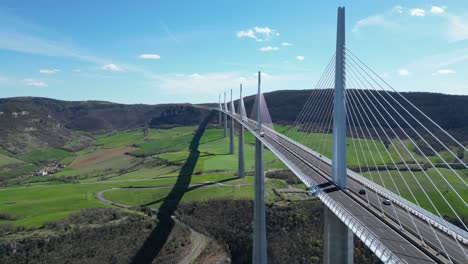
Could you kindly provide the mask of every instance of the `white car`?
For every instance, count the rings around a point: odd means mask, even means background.
[[[265,133],[262,131],[259,133],[260,137],[264,137]]]

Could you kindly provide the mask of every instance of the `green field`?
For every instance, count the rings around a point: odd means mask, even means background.
[[[7,212],[21,217],[15,221],[8,221],[0,220],[0,223],[5,222],[12,222],[15,224],[27,226],[37,226],[41,225],[45,222],[63,218],[74,212],[84,208],[105,207],[109,206],[96,200],[96,195],[98,191],[117,187],[134,186],[143,186],[157,184],[157,182],[151,181],[139,181],[137,182],[132,182],[89,184],[67,184],[39,185],[28,187],[21,187],[0,189],[0,212]]]
[[[8,179],[11,186],[0,188],[0,212],[12,214],[17,220],[0,220],[0,223],[10,223],[23,226],[39,226],[47,222],[63,218],[71,213],[84,208],[103,207],[112,206],[97,200],[97,193],[103,190],[105,199],[132,206],[148,205],[155,208],[159,207],[168,193],[182,187],[174,186],[190,154],[188,149],[196,127],[189,126],[166,129],[148,129],[146,136],[144,129],[92,135],[96,140],[86,148],[75,152],[54,148],[21,155],[15,155],[5,151],[0,153],[0,180]],[[190,184],[182,198],[182,202],[199,201],[222,198],[241,199],[253,199],[253,176],[248,176],[243,179],[236,179],[238,142],[235,136],[235,154],[229,154],[229,137],[223,138],[223,129],[209,128],[204,133],[199,142],[197,160],[193,167]],[[387,147],[379,141],[367,139],[348,139],[348,162],[350,166],[378,163],[379,164],[390,163],[392,158],[397,162],[402,160],[396,154],[395,149],[401,151],[407,148],[411,151],[403,156],[403,160],[410,161],[412,155],[420,160],[410,142],[393,142]],[[65,164],[69,164],[77,158],[84,159],[83,155],[114,147],[134,146],[138,148],[129,155],[123,154],[81,167],[67,167],[55,175],[43,177],[30,177],[32,171],[48,160],[59,160]],[[292,138],[330,157],[331,152],[331,134],[312,133],[306,138],[302,132],[292,131]],[[365,176],[395,192],[393,181],[397,183],[403,196],[412,201],[413,199],[400,176],[393,171],[391,176],[373,171],[364,173]],[[436,172],[430,168],[427,172],[437,186],[444,186],[441,190],[445,198],[452,201],[457,212],[462,212],[462,217],[468,217],[466,210]],[[254,145],[255,139],[250,133],[245,132],[245,142],[246,170],[250,171],[254,170]],[[282,180],[267,179],[265,192],[268,202],[274,202],[280,199],[273,190],[288,187]],[[421,191],[414,188],[417,184],[410,173],[406,171],[401,173],[411,187],[419,203],[431,211],[431,206]],[[280,169],[286,167],[269,150],[265,149],[265,169]],[[437,207],[443,215],[453,216],[435,190],[428,189]],[[468,195],[459,180],[454,177],[446,177],[466,199]],[[426,185],[430,184],[422,172],[415,172],[415,177]],[[283,125],[274,125],[278,131],[285,132],[291,128]],[[457,170],[463,177],[467,178],[467,170]],[[305,188],[304,184],[295,184],[294,187]],[[448,175],[448,170],[440,169],[444,175]],[[448,157],[448,153],[441,152],[442,157]],[[434,161],[438,161],[436,157],[430,157]]]
[[[425,173],[421,171],[410,172],[402,170],[401,175],[395,170],[390,171],[390,175],[387,171],[380,171],[380,175],[377,171],[363,173],[364,176],[394,192],[399,193],[405,198],[412,202],[417,203],[410,192],[413,192],[414,196],[419,204],[431,212],[436,213],[436,209],[431,204],[419,186],[421,184],[439,212],[443,215],[453,216],[453,213],[440,194],[437,192],[436,187],[455,210],[462,217],[468,219],[468,211],[462,202],[449,187],[445,181],[435,169],[428,169]],[[447,169],[439,168],[439,171],[444,177],[455,189],[465,201],[468,200],[468,191],[457,176]],[[466,180],[468,176],[468,169],[463,170],[456,170],[458,174]]]
[[[5,155],[0,153],[0,167],[2,167],[6,165],[16,164],[19,163],[23,163],[23,161],[16,158],[14,158],[10,156]]]
[[[24,154],[19,156],[20,159],[33,162],[43,162],[55,160],[61,160],[65,158],[70,156],[72,153],[66,150],[57,148],[51,148],[51,149],[36,151],[30,153]]]
[[[347,160],[347,164],[350,166],[364,165],[392,163],[392,158],[395,163],[400,163],[404,161],[411,163],[415,163],[414,159],[421,162],[423,158],[414,151],[414,145],[406,139],[402,143],[394,139],[387,149],[381,141],[373,139],[355,138],[348,137],[346,142],[347,146],[346,154]],[[332,134],[316,133],[308,133],[300,132],[295,128],[288,131],[288,136],[300,143],[318,152],[327,157],[331,157],[332,145]],[[396,149],[401,153],[401,157],[397,154]]]
[[[0,223],[10,223],[26,226],[39,226],[45,222],[63,218],[71,213],[84,208],[103,207],[111,206],[96,199],[98,191],[116,188],[125,188],[107,191],[104,196],[113,201],[120,202],[130,205],[140,205],[146,203],[151,199],[168,193],[176,182],[181,168],[189,155],[188,147],[193,137],[194,127],[179,127],[170,129],[150,129],[145,138],[143,129],[95,135],[96,141],[90,146],[75,153],[60,149],[51,149],[34,152],[19,156],[23,160],[39,163],[54,159],[69,164],[78,157],[104,149],[125,146],[139,145],[138,149],[131,155],[122,154],[109,159],[77,168],[68,167],[49,177],[28,177],[22,180],[23,185],[0,188],[0,211],[14,215],[17,220],[0,220]],[[206,129],[200,141],[199,150],[201,154],[195,166],[191,181],[191,189],[184,195],[183,202],[222,198],[253,198],[253,177],[249,176],[243,179],[237,179],[234,174],[237,169],[237,154],[232,155],[228,153],[228,139],[222,137],[222,129]],[[266,167],[277,168],[285,167],[269,151],[265,151]],[[253,170],[253,144],[246,144],[246,162],[247,169]],[[284,183],[277,180],[267,180],[267,194],[275,199],[272,188],[284,187]],[[79,181],[73,185],[61,180],[72,176]],[[23,161],[5,155],[5,163],[21,162]],[[151,189],[131,189],[138,186],[153,188]],[[246,142],[253,143],[253,139]]]
[[[184,195],[181,202],[202,201],[213,199],[227,198],[232,199],[253,199],[253,192],[254,180],[252,176],[248,176],[242,179],[237,179],[228,174],[222,175],[211,174],[207,175],[197,176],[192,180],[193,184]],[[136,206],[146,205],[157,209],[162,203],[164,199],[173,187],[160,187],[162,188],[142,189],[117,189],[106,192],[103,196],[107,199],[120,203]],[[273,192],[269,192],[268,189],[277,188],[285,188],[286,186],[282,181],[269,179],[266,182],[267,187],[266,194],[266,200],[275,200]],[[210,182],[224,181],[220,185],[215,184],[203,186],[203,184]]]

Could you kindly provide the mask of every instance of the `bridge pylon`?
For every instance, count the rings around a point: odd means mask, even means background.
[[[337,18],[337,34],[336,51],[335,74],[334,105],[333,115],[332,170],[332,177],[333,181],[338,188],[343,189],[347,188],[346,181],[347,176],[346,153],[346,120],[345,95],[345,7],[339,7]],[[337,216],[326,207],[324,207],[324,255],[323,262],[326,264],[346,264],[353,263],[353,233]]]
[[[220,127],[222,124],[222,111],[221,98],[221,94],[219,94],[219,119],[218,121]]]
[[[224,133],[224,137],[227,137],[227,115],[228,114],[224,113]],[[228,111],[226,101],[226,92],[224,92],[224,111],[226,112]]]
[[[256,137],[255,146],[255,166],[254,213],[254,225],[253,248],[253,259],[252,263],[257,264],[267,264],[267,251],[266,228],[265,199],[264,201],[264,156],[263,149],[264,151],[263,143]],[[261,97],[260,87],[261,81],[261,72],[258,72],[258,89],[257,104],[258,132],[260,133],[262,130]]]
[[[234,154],[235,150],[234,149],[234,119],[232,116],[235,112],[233,101],[233,97],[232,90],[231,88],[231,93],[230,110],[231,115],[230,120],[230,154]]]
[[[241,178],[245,177],[245,163],[244,142],[244,128],[242,124],[239,124],[239,128],[238,157],[238,177]],[[243,122],[244,117],[245,113],[245,107],[243,102],[242,93],[242,84],[240,84],[240,97],[239,101],[238,108],[239,113],[241,122]]]

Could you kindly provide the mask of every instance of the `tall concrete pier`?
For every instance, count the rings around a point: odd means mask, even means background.
[[[256,137],[255,146],[255,172],[254,217],[254,225],[253,248],[253,264],[267,264],[267,251],[266,228],[265,202],[264,199],[264,168],[263,143]],[[257,98],[258,132],[262,131],[262,125],[261,102],[260,97],[261,73],[258,71],[258,93]]]
[[[232,117],[230,119],[230,154],[234,154],[235,150],[234,149],[234,118]],[[230,112],[232,116],[235,113],[235,111],[233,101],[233,97],[232,88],[231,90],[231,95],[230,108]]]
[[[225,112],[224,117],[224,137],[227,137],[227,115]],[[226,112],[228,111],[226,101],[226,92],[224,92],[224,111]]]
[[[239,127],[238,158],[238,177],[241,178],[245,177],[245,163],[244,142],[244,128],[242,124],[240,124]],[[243,121],[244,117],[244,111],[245,113],[242,95],[242,84],[240,84],[240,95],[238,107],[238,111],[240,116],[241,123]]]
[[[335,67],[335,84],[334,99],[333,126],[332,167],[332,179],[338,188],[343,189],[347,188],[346,181],[347,176],[346,155],[346,120],[345,97],[345,7],[338,7],[337,26],[336,58]],[[353,234],[341,220],[332,212],[328,208],[324,207],[324,264],[346,264],[353,263]]]
[[[221,110],[222,112],[221,98],[221,94],[219,94],[219,120],[218,122],[220,126],[222,123],[222,114]]]

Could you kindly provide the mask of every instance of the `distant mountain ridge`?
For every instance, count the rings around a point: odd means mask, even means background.
[[[202,106],[217,107],[217,104],[194,105],[190,104],[163,104],[155,105],[133,104],[123,104],[101,101],[64,101],[46,98],[29,97],[0,98],[0,147],[15,153],[23,153],[51,147],[65,147],[73,150],[81,148],[93,140],[88,134],[79,131],[95,133],[106,132],[116,130],[128,130],[143,127],[168,127],[180,125],[196,125],[205,117],[209,110]],[[468,96],[442,94],[418,92],[401,93],[410,101],[464,144],[468,145]],[[264,94],[273,122],[289,124],[294,122],[312,92],[311,90],[282,90]],[[251,95],[245,98],[247,114],[251,113],[255,96]]]
[[[135,104],[130,105],[99,101],[64,101],[46,98],[30,97],[0,98],[0,147],[15,153],[23,153],[51,147],[81,148],[93,139],[81,131],[96,133],[117,130],[125,130],[148,126],[157,127],[180,125],[194,125],[199,123],[208,111],[189,104],[172,104],[150,105]]]
[[[462,95],[452,95],[436,93],[420,92],[403,92],[402,95],[443,128],[464,144],[468,146],[468,96]],[[264,94],[272,120],[277,123],[290,123],[294,122],[311,94],[312,90],[281,90]],[[244,98],[247,114],[250,115],[252,108],[255,96],[249,96]],[[387,99],[389,95],[399,99],[399,96],[394,92],[388,92]],[[415,113],[414,109],[409,110],[419,119],[423,119],[420,114]],[[377,93],[377,91],[365,90],[361,91],[368,94],[373,93]],[[322,110],[317,112],[309,114],[321,116]],[[405,118],[408,118],[407,114],[402,113]],[[326,89],[320,92],[325,93]]]

